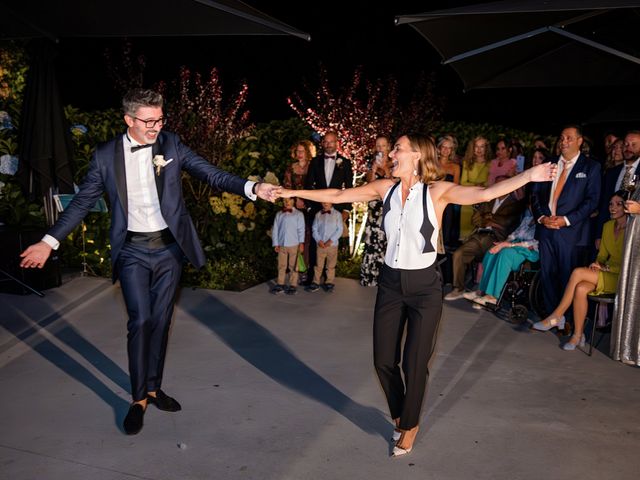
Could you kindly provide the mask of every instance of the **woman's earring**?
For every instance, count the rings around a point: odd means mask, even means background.
[[[416,169],[413,170],[413,175],[416,176],[418,176],[418,173]]]

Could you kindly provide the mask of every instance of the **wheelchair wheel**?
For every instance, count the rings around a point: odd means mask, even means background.
[[[532,310],[541,318],[545,318],[547,314],[544,304],[544,302],[541,282],[540,279],[540,271],[536,272],[531,281],[528,294],[529,294],[529,304]]]
[[[527,320],[528,316],[528,310],[526,306],[518,304],[513,307],[508,313],[508,321],[513,324],[519,324],[523,323]]]

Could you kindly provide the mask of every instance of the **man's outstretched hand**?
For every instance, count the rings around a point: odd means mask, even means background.
[[[28,247],[25,251],[20,254],[22,258],[20,265],[23,268],[42,268],[46,262],[52,250],[51,246],[43,241],[41,241]]]

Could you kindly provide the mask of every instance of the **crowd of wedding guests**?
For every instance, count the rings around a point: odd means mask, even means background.
[[[470,301],[474,308],[497,308],[509,276],[527,262],[529,269],[538,270],[542,301],[538,313],[542,316],[531,328],[541,331],[557,329],[571,335],[562,346],[565,351],[585,344],[585,328],[590,296],[608,295],[616,298],[610,317],[612,324],[612,355],[623,362],[640,365],[640,338],[637,325],[638,281],[632,270],[638,250],[637,216],[640,212],[637,166],[640,161],[640,129],[620,135],[609,133],[603,139],[600,152],[576,124],[562,129],[553,146],[540,137],[528,146],[516,139],[500,138],[493,144],[482,134],[472,138],[463,149],[454,135],[445,135],[434,139],[445,180],[463,185],[488,186],[511,177],[531,166],[550,161],[558,163],[558,174],[552,182],[533,184],[487,203],[473,206],[447,205],[440,225],[439,250],[443,282],[451,286],[444,298],[448,301]],[[351,205],[320,204],[297,199],[286,201],[274,220],[273,245],[278,255],[278,280],[271,293],[296,294],[300,283],[308,292],[333,291],[339,241],[345,231]],[[322,139],[320,154],[316,155],[314,144],[308,141],[297,142],[291,149],[292,162],[285,173],[283,185],[292,189],[349,188],[354,185],[351,162],[339,153],[339,138],[335,132],[328,132]],[[381,224],[383,201],[373,201],[368,204],[360,282],[363,286],[376,286],[387,243]],[[367,182],[391,177],[391,138],[381,135],[376,138],[368,163]]]

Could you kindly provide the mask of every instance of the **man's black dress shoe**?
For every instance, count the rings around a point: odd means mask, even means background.
[[[153,404],[159,409],[165,411],[172,412],[176,412],[181,410],[181,406],[176,400],[168,396],[160,389],[156,391],[156,398],[149,395],[147,396],[147,400],[149,404]]]
[[[130,435],[134,435],[140,432],[143,426],[143,419],[145,411],[143,407],[139,404],[135,403],[130,406],[130,407],[128,412],[124,420],[123,425],[126,434]]]

